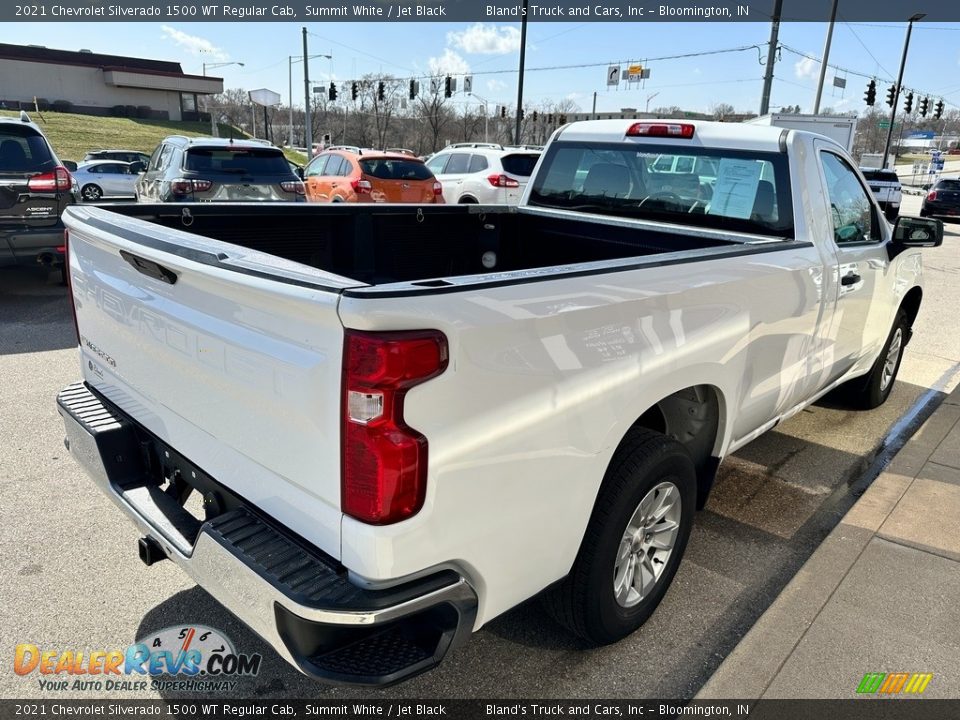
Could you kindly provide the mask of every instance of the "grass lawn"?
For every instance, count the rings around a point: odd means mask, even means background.
[[[165,137],[176,134],[193,137],[210,135],[210,122],[177,122],[173,121],[129,118],[102,117],[70,113],[44,112],[28,112],[29,116],[43,131],[61,160],[81,161],[88,151],[98,149],[117,149],[141,151],[150,154]],[[219,129],[220,137],[246,138],[246,134],[226,124],[220,124]],[[303,164],[306,159],[301,153],[285,150],[285,154],[293,161]],[[0,111],[0,116],[19,117],[19,111]]]

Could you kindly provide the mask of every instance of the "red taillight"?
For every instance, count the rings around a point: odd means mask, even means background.
[[[76,308],[76,304],[73,291],[70,273],[69,250],[69,231],[64,229],[64,243],[63,247],[64,257],[64,271],[66,279],[67,289],[69,299],[71,307],[71,312],[75,334],[76,343],[80,346],[80,339]]]
[[[280,183],[282,190],[304,196],[305,192],[304,184],[300,181],[284,181]]]
[[[372,190],[372,185],[369,181],[361,179],[356,179],[351,181],[351,186],[355,192],[359,194],[368,193]]]
[[[694,134],[694,125],[685,123],[661,123],[637,122],[630,126],[626,133],[627,136],[664,137],[687,139],[693,138]]]
[[[926,199],[931,201],[935,201],[937,198],[937,192],[935,191],[930,191],[927,196]]]
[[[28,180],[28,190],[38,192],[54,192],[60,190],[69,190],[72,184],[72,180],[69,171],[63,167],[59,166],[47,173],[39,174],[32,177]]]
[[[432,188],[434,196],[441,196],[443,191],[443,186],[439,181],[435,181]]]
[[[448,364],[447,338],[439,331],[420,331],[371,333],[346,330],[343,363],[342,483],[341,508],[344,513],[366,523],[382,525],[396,522],[417,514],[425,499],[427,468],[427,438],[406,424],[403,417],[403,398],[409,389],[442,373]]]
[[[487,177],[489,183],[494,187],[515,188],[520,186],[518,181],[503,174],[492,174]]]
[[[172,193],[179,195],[189,194],[193,192],[202,192],[210,190],[213,184],[211,180],[178,178],[170,181],[170,189]]]

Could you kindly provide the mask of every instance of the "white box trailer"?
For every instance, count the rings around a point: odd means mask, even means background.
[[[852,153],[857,122],[857,118],[848,116],[830,115],[812,115],[773,113],[744,121],[750,124],[768,125],[817,133],[830,138]]]

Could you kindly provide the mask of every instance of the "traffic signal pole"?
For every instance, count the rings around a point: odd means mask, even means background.
[[[523,98],[523,91],[526,41],[527,21],[528,0],[523,0],[523,14],[521,24],[521,39],[519,61],[518,94],[517,99],[515,131],[515,144],[521,145],[521,118]]]
[[[818,83],[813,112],[814,115],[819,114],[821,99],[828,63],[837,10],[838,0],[833,0],[830,20],[826,37],[822,60],[821,63]]]
[[[898,76],[896,84],[893,104],[891,110],[891,116],[888,131],[884,148],[883,162],[883,166],[887,168],[887,163],[896,115],[897,106],[899,98],[912,29],[913,23],[918,20],[926,16],[922,12],[914,15],[909,19]]]
[[[310,83],[309,78],[307,30],[305,26],[302,29],[303,58],[304,68],[304,81],[305,103],[304,113],[305,127],[305,140],[307,157],[308,161],[313,159],[312,146],[313,142],[312,133],[312,124],[310,104]]]

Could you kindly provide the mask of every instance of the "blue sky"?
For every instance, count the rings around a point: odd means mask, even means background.
[[[606,63],[762,44],[769,40],[770,23],[529,23],[525,106],[570,98],[589,111],[596,90],[598,111],[629,107],[644,108],[650,96],[650,108],[673,105],[704,111],[721,102],[755,112],[759,104],[763,72],[757,49],[682,59],[650,61],[651,77],[642,85],[610,91],[605,85]],[[373,72],[387,72],[402,78],[435,70],[474,74],[474,90],[491,104],[512,103],[516,96],[519,24],[365,23],[308,23],[310,52],[332,54],[333,61],[320,58],[311,61],[311,79],[317,82],[346,81]],[[288,96],[288,55],[302,53],[300,23],[5,23],[0,29],[0,41],[181,61],[184,71],[201,74],[202,63],[241,61],[245,67],[231,66],[207,71],[225,78],[225,87],[268,88]],[[904,84],[945,98],[948,106],[960,104],[960,24],[915,24]],[[881,77],[895,77],[906,25],[837,22],[829,63]],[[799,104],[805,113],[812,110],[819,64],[784,50],[776,67],[771,107]],[[783,23],[779,42],[815,56],[822,54],[826,23]],[[863,109],[864,78],[848,75],[846,92],[826,86],[822,106],[844,111]],[[294,99],[303,102],[302,63],[293,65]],[[598,63],[604,67],[531,71],[535,68]],[[886,84],[878,84],[878,106],[882,107]],[[470,102],[461,92],[453,100]]]

